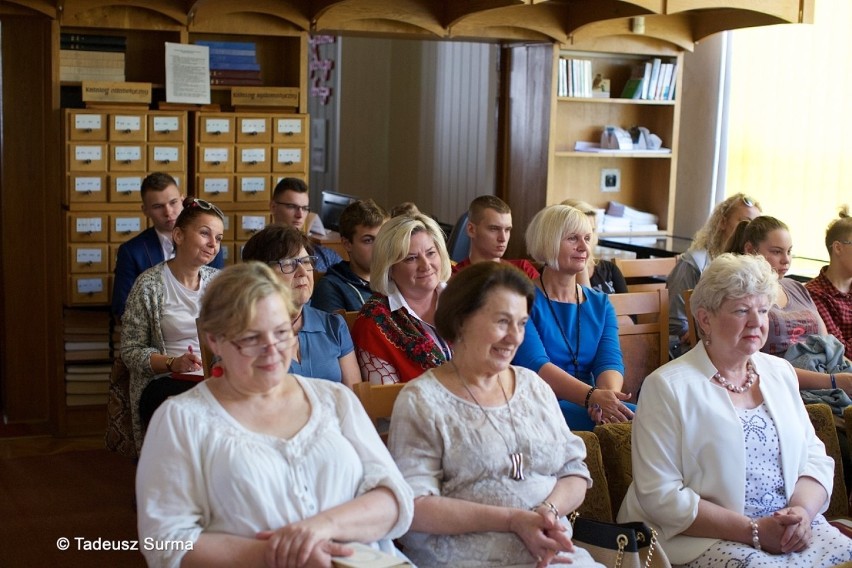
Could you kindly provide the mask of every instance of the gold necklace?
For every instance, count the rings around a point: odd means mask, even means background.
[[[471,398],[483,413],[489,423],[503,440],[509,454],[510,464],[509,477],[517,482],[525,479],[524,470],[524,456],[519,447],[519,440],[512,410],[505,390],[498,374],[497,381],[502,393],[508,409],[516,446],[516,452],[512,451],[507,439],[503,435],[500,429],[495,425],[490,416],[478,401],[466,383],[461,376],[455,361],[450,361],[455,372],[456,377]]]

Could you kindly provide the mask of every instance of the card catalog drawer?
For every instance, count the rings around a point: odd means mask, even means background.
[[[146,159],[146,144],[117,144],[109,143],[110,161],[110,165],[109,169],[112,171],[145,171],[147,166]]]
[[[107,143],[78,142],[72,142],[67,144],[67,171],[103,171],[107,170],[108,159],[107,154]]]
[[[72,141],[107,141],[107,115],[104,113],[94,113],[90,111],[68,110],[66,113],[67,121],[66,126],[67,138]]]
[[[75,204],[96,203],[105,203],[107,199],[106,175],[102,173],[96,174],[69,174],[67,177],[67,202]]]
[[[198,115],[197,134],[198,142],[218,144],[234,143],[235,139],[235,117],[230,115]]]
[[[109,142],[144,142],[147,138],[147,115],[144,113],[114,113],[109,115]]]
[[[225,266],[236,264],[238,259],[236,257],[236,247],[234,241],[223,241],[221,244],[221,248],[223,260]]]
[[[256,233],[263,229],[269,222],[269,211],[259,211],[257,212],[244,212],[234,213],[235,220],[234,231],[234,240],[238,241],[243,241],[247,240]]]
[[[105,274],[93,275],[74,275],[69,279],[68,302],[69,305],[81,305],[106,304],[109,299],[110,280],[109,275]]]
[[[230,203],[234,201],[234,176],[221,174],[201,174],[197,176],[195,192],[199,197],[218,205],[225,203]]]
[[[197,145],[197,156],[196,165],[198,173],[232,173],[234,169],[233,155],[234,149],[233,145],[228,146],[216,145]]]
[[[156,143],[147,145],[147,171],[186,171],[186,156],[184,144],[178,143]]]
[[[109,251],[109,246],[106,244],[68,244],[68,269],[70,274],[85,274],[110,272]]]
[[[271,198],[271,190],[270,188],[271,176],[267,175],[257,175],[244,174],[236,176],[236,184],[235,189],[237,202],[262,202],[267,203]]]
[[[159,112],[155,112],[148,115],[148,135],[147,140],[150,142],[173,142],[186,143],[186,114],[181,112],[177,113]]]
[[[236,172],[249,173],[267,173],[271,172],[270,159],[270,146],[237,145],[235,150]]]
[[[237,129],[236,134],[236,143],[254,144],[269,143],[273,140],[270,125],[271,121],[270,117],[238,115],[236,118]]]
[[[107,213],[80,212],[68,212],[66,217],[68,230],[68,242],[77,243],[107,242],[109,219]]]
[[[307,115],[282,115],[273,117],[273,142],[277,143],[292,144],[302,144],[307,142],[308,137],[307,126],[308,128]]]
[[[113,243],[120,243],[128,240],[147,228],[147,221],[145,215],[141,213],[137,214],[128,212],[126,213],[110,213],[109,241]]]
[[[273,156],[272,171],[284,173],[295,172],[307,172],[307,150],[306,146],[296,145],[275,145],[273,148]]]
[[[236,213],[228,211],[223,211],[224,216],[223,223],[223,241],[230,241],[234,240],[235,233],[234,228],[236,225]]]
[[[118,202],[140,204],[142,203],[141,194],[141,183],[147,175],[143,172],[134,172],[136,173],[118,174],[111,174],[109,177],[109,198],[110,202]]]

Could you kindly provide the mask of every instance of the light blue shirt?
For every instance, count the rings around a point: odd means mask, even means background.
[[[345,319],[341,315],[328,313],[305,305],[302,309],[303,326],[298,334],[301,363],[294,358],[291,362],[289,372],[307,377],[326,379],[335,382],[342,382],[342,377],[339,359],[355,350]]]

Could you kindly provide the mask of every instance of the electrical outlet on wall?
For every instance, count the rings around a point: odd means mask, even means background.
[[[620,169],[616,168],[601,168],[600,189],[603,192],[620,192],[620,186],[621,176]]]

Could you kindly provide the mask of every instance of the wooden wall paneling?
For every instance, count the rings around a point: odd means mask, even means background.
[[[2,343],[0,347],[0,379],[3,389],[3,419],[0,430],[3,434],[43,433],[49,430],[52,410],[56,409],[56,381],[60,380],[59,361],[61,307],[55,300],[61,296],[63,267],[61,199],[59,168],[59,117],[53,103],[53,70],[51,65],[53,42],[58,42],[58,24],[45,17],[2,18],[0,51],[2,59],[2,137],[0,143],[0,275],[2,279]]]
[[[501,129],[499,145],[503,159],[501,170],[502,185],[497,194],[512,207],[514,232],[505,256],[509,258],[522,258],[526,255],[523,233],[533,216],[546,205],[547,189],[547,177],[551,124],[551,109],[554,48],[551,44],[507,46],[503,48],[501,57],[508,91],[501,99],[501,113],[504,117],[505,127]]]

